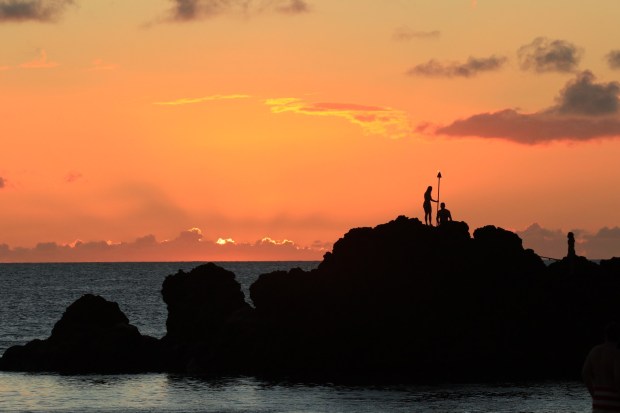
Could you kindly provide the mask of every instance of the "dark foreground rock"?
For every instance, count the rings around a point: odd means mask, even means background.
[[[533,356],[543,362],[542,354],[534,350],[538,342],[535,337],[540,329],[531,319],[538,317],[541,301],[536,295],[546,268],[541,259],[530,250],[524,250],[518,237],[508,231],[490,226],[476,230],[471,239],[466,222],[452,222],[437,228],[423,225],[419,220],[400,217],[394,221],[372,228],[354,228],[337,242],[316,270],[308,273],[297,270],[262,275],[251,287],[251,298],[264,325],[262,329],[270,340],[264,358],[281,373],[296,375],[382,378],[400,380],[462,379],[468,377],[494,377],[504,374],[525,374],[523,360]]]
[[[85,310],[74,312],[71,305],[48,339],[10,348],[0,360],[0,369],[74,371],[134,371],[165,371],[215,375],[246,374],[271,377],[321,380],[425,382],[436,381],[546,379],[578,379],[583,358],[592,346],[601,341],[605,323],[620,320],[620,257],[602,261],[600,265],[578,256],[569,257],[548,266],[513,233],[491,225],[476,229],[471,236],[466,222],[450,222],[439,227],[424,226],[419,220],[401,217],[373,228],[354,228],[341,238],[316,269],[307,272],[297,268],[261,275],[249,289],[254,307],[248,305],[234,274],[212,263],[165,278],[161,294],[168,307],[167,335],[160,340],[142,336],[117,311]]]
[[[162,359],[167,370],[171,371],[213,374],[239,372],[243,371],[248,353],[244,350],[253,339],[255,322],[253,310],[246,301],[240,285],[235,279],[234,273],[212,263],[195,267],[188,273],[181,271],[174,275],[168,276],[164,281],[162,289],[162,297],[168,308],[167,333],[162,339]]]
[[[262,361],[279,375],[294,375],[352,379],[412,381],[453,380],[579,379],[582,362],[590,348],[601,341],[605,323],[620,319],[620,265],[617,259],[601,262],[600,266],[582,257],[567,258],[548,267],[532,250],[524,249],[517,234],[492,226],[477,228],[471,238],[466,222],[452,222],[440,227],[427,227],[418,220],[400,217],[393,221],[371,228],[354,228],[337,242],[315,271],[305,272],[298,269],[261,275],[250,289],[264,337]]]
[[[116,303],[110,302],[99,296],[88,294],[81,297],[68,307],[60,320],[55,324],[50,337],[44,340],[34,340],[23,346],[13,346],[6,351],[0,360],[0,369],[18,371],[50,371],[64,373],[95,373],[142,372],[152,368],[156,355],[158,344],[157,339],[142,335],[135,326],[131,325]]]

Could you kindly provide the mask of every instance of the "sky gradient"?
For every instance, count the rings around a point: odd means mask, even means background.
[[[466,221],[471,230],[490,224],[516,232],[539,255],[560,258],[566,254],[566,232],[575,232],[577,254],[593,259],[620,256],[620,103],[620,33],[616,0],[582,1],[354,0],[0,0],[0,203],[0,261],[263,260],[318,259],[352,227],[374,226],[402,215],[423,219],[422,195],[429,184],[437,197],[437,172],[441,171],[440,201],[445,201],[455,220]]]

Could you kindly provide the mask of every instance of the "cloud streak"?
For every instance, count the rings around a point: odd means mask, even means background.
[[[101,59],[97,59],[93,60],[91,65],[88,69],[88,70],[93,71],[105,71],[114,70],[118,68],[119,66],[118,64],[110,63],[106,62]]]
[[[50,22],[56,21],[60,16],[69,6],[74,4],[74,0],[0,0],[0,23],[7,22],[23,22],[27,21]]]
[[[251,98],[251,95],[240,94],[236,94],[224,95],[219,94],[213,95],[200,97],[196,98],[182,98],[171,101],[154,102],[155,105],[172,106],[186,105],[191,104],[195,104],[212,101],[223,100],[229,100],[244,99]]]
[[[494,56],[483,58],[469,57],[466,62],[462,63],[456,62],[440,62],[434,59],[424,63],[416,65],[407,71],[407,75],[414,76],[439,77],[463,77],[467,78],[475,76],[483,72],[490,72],[500,70],[507,61],[506,57],[492,55]]]
[[[538,73],[553,72],[568,73],[576,71],[581,58],[582,52],[578,47],[571,43],[563,40],[551,40],[544,37],[538,37],[530,43],[519,48],[517,52],[521,69]]]
[[[307,1],[303,0],[172,0],[173,6],[169,11],[167,20],[175,22],[185,22],[205,19],[226,14],[237,14],[246,16],[267,13],[278,13],[292,15],[306,13],[310,11],[310,6]]]
[[[20,64],[19,67],[29,69],[38,69],[51,68],[59,66],[60,64],[56,62],[48,60],[47,54],[45,50],[40,50],[40,56],[30,61]]]
[[[278,99],[266,99],[265,104],[270,107],[272,113],[278,114],[288,112],[304,115],[313,116],[318,116],[339,117],[359,126],[363,129],[365,133],[381,135],[393,138],[403,138],[411,135],[411,128],[409,120],[405,112],[386,107],[372,106],[354,104],[332,103],[310,103],[297,98],[280,98]]]
[[[440,36],[440,31],[436,30],[430,31],[419,31],[406,27],[401,27],[396,29],[393,35],[393,39],[397,41],[410,41],[416,39],[438,39]]]
[[[70,171],[65,175],[64,180],[67,183],[73,183],[83,178],[83,174],[79,172],[75,171]]]
[[[438,128],[436,134],[457,137],[474,137],[507,139],[514,142],[531,145],[556,141],[585,141],[602,138],[620,137],[620,107],[618,97],[620,86],[617,82],[596,83],[594,75],[588,71],[584,71],[568,82],[556,98],[556,105],[535,113],[520,113],[512,108],[494,112],[477,114],[462,120],[458,120],[447,126]]]

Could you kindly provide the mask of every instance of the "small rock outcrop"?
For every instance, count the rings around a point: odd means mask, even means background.
[[[68,307],[60,320],[55,324],[50,337],[44,340],[34,340],[23,346],[13,346],[6,351],[0,360],[0,369],[19,371],[50,371],[64,373],[101,373],[142,372],[153,368],[157,347],[157,339],[142,335],[135,326],[131,325],[117,303],[111,302],[97,295],[85,294]]]

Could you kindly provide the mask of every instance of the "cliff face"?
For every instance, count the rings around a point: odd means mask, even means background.
[[[425,226],[418,220],[402,216],[373,228],[354,228],[341,238],[316,269],[308,272],[298,269],[262,274],[249,290],[255,308],[248,306],[233,274],[211,263],[167,277],[161,291],[168,308],[167,335],[156,343],[138,334],[136,359],[145,371],[161,370],[211,374],[253,374],[262,376],[379,381],[487,380],[577,378],[586,352],[599,341],[606,322],[620,319],[620,259],[616,258],[596,264],[581,257],[569,257],[548,266],[531,250],[524,249],[518,235],[491,225],[476,229],[471,236],[466,222],[450,222],[438,227]],[[38,350],[38,343],[8,349],[0,361],[0,369],[61,369]],[[94,317],[79,322],[96,325]],[[89,364],[92,371],[98,371],[99,365]],[[126,326],[126,320],[114,320]]]

